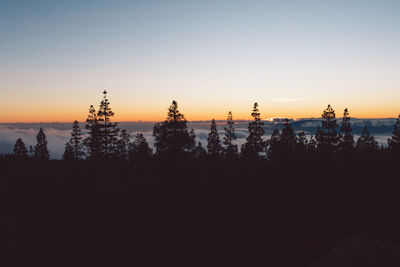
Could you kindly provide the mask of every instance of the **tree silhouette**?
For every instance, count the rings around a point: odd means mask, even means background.
[[[72,129],[71,136],[69,143],[72,149],[72,153],[73,157],[72,158],[76,160],[81,159],[82,156],[84,155],[81,130],[79,126],[79,123],[76,119],[73,123]]]
[[[339,150],[344,151],[350,151],[353,149],[354,145],[354,138],[352,134],[351,135],[352,129],[350,123],[350,119],[348,110],[347,107],[344,111],[342,122],[340,129],[341,134],[339,138]]]
[[[361,135],[358,139],[356,145],[356,147],[357,151],[362,152],[373,152],[378,150],[378,144],[374,137],[370,135],[370,134],[367,129],[367,126],[365,126]]]
[[[238,156],[238,149],[237,145],[232,143],[238,138],[236,136],[234,126],[233,128],[234,123],[232,113],[233,112],[229,111],[227,121],[227,127],[224,128],[225,134],[223,138],[224,152],[225,157],[229,159],[237,158]]]
[[[391,151],[399,152],[400,154],[400,113],[399,116],[396,121],[394,125],[394,128],[392,137],[388,139],[388,143],[389,149],[393,150]]]
[[[338,136],[336,131],[337,125],[335,114],[335,112],[329,104],[327,108],[328,109],[325,109],[322,115],[323,120],[322,123],[321,128],[319,125],[318,127],[316,136],[317,148],[320,151],[330,152],[334,151],[338,142],[339,141]]]
[[[147,142],[145,137],[144,137],[142,133],[137,133],[133,140],[129,145],[128,153],[128,157],[130,161],[139,161],[141,160],[150,158],[152,155],[152,151]]]
[[[208,137],[207,141],[208,141],[207,147],[209,156],[213,158],[217,158],[221,156],[222,152],[222,148],[218,132],[216,126],[215,120],[213,118],[211,123],[210,134],[209,132]]]
[[[282,149],[284,153],[291,152],[295,149],[296,141],[296,136],[294,131],[292,127],[291,126],[290,122],[287,118],[283,126],[282,132],[280,136],[280,140],[279,141],[281,145],[281,149]]]
[[[23,159],[23,160],[28,158],[28,152],[24,143],[21,138],[18,138],[14,146],[14,154],[17,159]]]
[[[246,143],[242,145],[241,152],[243,157],[248,158],[258,158],[261,152],[263,152],[265,148],[264,142],[261,137],[264,135],[263,122],[261,122],[260,112],[259,112],[257,103],[255,103],[253,109],[251,116],[253,117],[253,121],[249,123],[248,129],[250,133],[246,139]]]
[[[97,114],[97,118],[99,122],[99,133],[101,140],[101,155],[106,159],[111,157],[109,156],[115,153],[117,137],[119,132],[118,127],[116,129],[117,123],[112,123],[110,119],[114,116],[114,112],[111,110],[109,101],[107,98],[107,92],[108,91],[104,90],[103,95],[103,100],[101,101],[99,109]]]
[[[119,159],[126,160],[128,159],[128,155],[131,135],[127,132],[128,131],[124,129],[120,131],[119,138],[116,142],[116,157]]]
[[[34,152],[34,157],[37,161],[38,160],[44,161],[49,160],[49,152],[47,147],[47,143],[46,136],[42,128],[41,127],[36,137],[37,141],[37,144],[35,145]]]
[[[92,104],[89,109],[89,113],[87,118],[85,127],[88,131],[88,137],[84,139],[83,143],[86,149],[88,156],[89,159],[99,159],[100,157],[101,142],[99,121],[97,117],[97,113],[94,108]]]
[[[65,150],[62,157],[63,157],[63,159],[68,161],[72,160],[76,160],[77,158],[75,156],[75,152],[73,147],[68,141],[65,146]]]
[[[267,142],[267,158],[271,160],[276,160],[278,157],[279,159],[279,153],[281,149],[280,146],[280,135],[281,135],[278,129],[274,129],[271,135],[271,137]]]
[[[189,134],[187,127],[187,122],[182,113],[178,109],[177,101],[173,101],[171,105],[168,110],[168,114],[166,120],[160,123],[155,123],[153,130],[153,135],[155,138],[155,144],[156,152],[158,156],[166,156],[170,155],[175,158],[183,153],[193,151],[195,143],[195,136],[192,130]]]
[[[198,142],[197,147],[196,145],[193,151],[193,155],[195,159],[202,159],[206,157],[207,156],[207,152],[206,151],[203,147],[201,143],[202,142]]]

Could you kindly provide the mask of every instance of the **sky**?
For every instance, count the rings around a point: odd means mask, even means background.
[[[47,1],[10,1],[1,1],[0,10],[0,122],[44,122],[85,120],[90,105],[98,105],[106,88],[117,121],[157,121],[165,118],[168,107],[174,99],[188,120],[225,119],[228,111],[232,111],[235,119],[249,119],[254,101],[259,103],[262,118],[277,117],[319,117],[326,106],[330,103],[340,117],[345,107],[349,108],[351,116],[363,118],[396,117],[400,111],[400,33],[400,1],[337,0],[333,1],[254,1],[250,0],[156,1],[77,1],[73,0]]]

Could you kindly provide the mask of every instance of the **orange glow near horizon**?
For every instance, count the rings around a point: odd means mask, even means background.
[[[77,120],[80,122],[85,122],[87,115],[87,107],[79,107],[67,113],[61,108],[54,107],[50,109],[43,108],[39,109],[29,108],[30,112],[26,110],[12,110],[8,112],[8,116],[4,116],[0,121],[0,123],[21,123],[70,122]],[[232,111],[235,120],[251,120],[252,105],[248,106],[247,110],[241,107],[223,110],[219,108],[203,110],[197,110],[178,103],[179,109],[185,116],[188,121],[208,121],[212,119],[221,120],[225,120],[229,111]],[[291,118],[295,119],[308,118],[320,118],[323,110],[326,106],[309,107],[303,110],[300,106],[291,110],[285,110],[285,107],[274,107],[268,103],[265,105],[259,104],[259,109],[263,120],[270,118]],[[162,108],[134,111],[127,108],[114,108],[111,106],[115,114],[113,121],[161,121],[166,118],[168,105]],[[351,117],[358,118],[396,118],[400,111],[392,107],[381,108],[378,105],[367,110],[359,109],[356,104],[349,108]],[[342,117],[343,110],[348,106],[338,105],[332,105],[336,112],[338,118]]]

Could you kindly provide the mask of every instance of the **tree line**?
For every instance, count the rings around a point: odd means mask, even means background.
[[[175,159],[182,157],[190,157],[196,159],[233,159],[270,160],[282,160],[294,154],[313,153],[338,153],[347,154],[355,152],[370,153],[382,151],[389,151],[400,155],[400,114],[395,123],[392,137],[388,139],[388,147],[379,146],[378,143],[365,126],[359,138],[355,142],[352,130],[348,108],[345,109],[340,127],[337,122],[335,112],[329,104],[322,114],[322,121],[314,135],[307,139],[304,131],[296,134],[287,118],[281,131],[275,129],[268,140],[262,139],[265,133],[257,103],[254,104],[251,115],[252,119],[248,125],[248,135],[244,144],[239,149],[235,141],[237,139],[232,112],[228,113],[226,125],[222,141],[218,132],[215,120],[212,119],[207,141],[207,148],[204,148],[201,142],[195,143],[196,136],[193,129],[189,130],[185,116],[179,111],[177,102],[173,101],[168,110],[166,120],[155,124],[153,130],[155,153],[150,147],[142,132],[132,136],[125,129],[121,130],[117,127],[117,123],[112,121],[114,115],[105,90],[97,112],[93,105],[90,106],[85,126],[87,137],[83,138],[83,134],[78,121],[73,122],[70,140],[66,143],[63,155],[63,160],[109,160],[142,161],[153,157]],[[38,144],[28,150],[20,137],[16,142],[14,148],[14,157],[18,159],[26,159],[30,158],[43,161],[49,160],[49,153],[45,133],[41,127],[36,137]]]

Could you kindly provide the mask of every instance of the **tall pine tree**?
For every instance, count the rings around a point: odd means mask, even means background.
[[[69,143],[72,149],[72,151],[73,159],[77,160],[82,158],[84,155],[81,130],[79,126],[79,122],[76,120],[73,122],[71,136]]]
[[[242,145],[241,151],[243,158],[258,158],[262,152],[264,152],[265,148],[265,144],[262,138],[263,134],[264,136],[263,122],[261,122],[260,112],[259,112],[257,103],[255,103],[253,109],[251,116],[253,117],[253,121],[249,123],[248,129],[250,133],[246,139],[246,143]]]
[[[347,152],[352,150],[354,146],[354,138],[352,134],[352,128],[350,124],[350,119],[348,110],[347,107],[344,111],[342,122],[340,129],[341,135],[340,133],[339,140],[339,150],[346,152]]]
[[[318,127],[316,137],[317,147],[318,151],[331,152],[335,150],[339,140],[336,130],[337,126],[335,112],[329,104],[326,110],[325,109],[322,115],[322,125]]]
[[[162,122],[155,124],[153,130],[153,135],[155,138],[155,142],[156,154],[159,156],[171,156],[176,159],[180,155],[186,152],[192,152],[194,148],[195,144],[195,136],[193,131],[188,132],[187,126],[187,122],[183,114],[178,110],[178,106],[176,101],[173,101],[171,105],[168,110],[168,114],[166,120]]]
[[[34,157],[36,160],[45,161],[49,160],[49,152],[47,147],[47,143],[46,136],[42,128],[41,127],[36,137],[37,141],[37,144],[35,145],[34,152]]]
[[[209,156],[213,158],[217,158],[221,156],[222,152],[222,148],[219,136],[217,129],[216,124],[214,119],[212,119],[211,127],[210,130],[210,134],[209,132],[208,137],[207,141],[208,141],[207,147]]]
[[[28,158],[28,152],[24,143],[21,138],[18,138],[14,146],[14,154],[17,159],[21,159],[23,160]]]
[[[116,153],[116,143],[119,130],[116,123],[111,122],[111,118],[114,116],[114,112],[111,109],[109,100],[107,98],[107,92],[108,91],[104,90],[103,95],[103,99],[100,104],[100,106],[97,114],[97,118],[99,122],[99,133],[101,140],[101,153],[102,157],[106,159],[111,157],[112,155]]]
[[[225,159],[226,158],[230,159],[237,158],[238,156],[238,149],[237,145],[233,143],[237,138],[236,136],[234,126],[233,128],[234,123],[232,113],[233,112],[229,111],[227,121],[227,127],[224,128],[225,134],[223,138],[224,152]]]
[[[99,159],[100,157],[101,147],[101,143],[100,128],[99,121],[97,117],[97,113],[92,104],[89,109],[89,113],[87,118],[85,127],[88,131],[88,136],[84,139],[83,143],[87,152],[88,158],[91,159]]]

